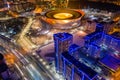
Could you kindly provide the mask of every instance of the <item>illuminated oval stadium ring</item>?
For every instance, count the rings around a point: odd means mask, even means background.
[[[80,26],[81,22],[81,18],[84,16],[84,12],[80,10],[65,9],[61,10],[53,10],[47,11],[41,19],[42,20],[46,22],[47,24],[51,26],[51,28],[62,29],[69,29],[74,28]]]
[[[53,11],[48,11],[45,15],[47,18],[61,20],[72,19],[76,19],[82,16],[82,14],[77,11],[73,10],[51,10]]]

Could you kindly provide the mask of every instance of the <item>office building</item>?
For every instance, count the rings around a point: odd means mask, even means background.
[[[55,49],[56,54],[55,59],[56,59],[55,64],[56,70],[62,74],[66,80],[100,80],[104,79],[105,80],[110,79],[114,78],[112,79],[118,80],[117,77],[119,77],[120,73],[120,67],[118,63],[120,63],[120,62],[119,58],[117,58],[113,55],[116,55],[116,50],[111,49],[114,48],[115,48],[120,45],[118,45],[120,41],[116,38],[111,36],[112,35],[108,35],[103,32],[102,33],[103,29],[101,27],[97,27],[101,29],[98,30],[100,31],[96,30],[98,32],[94,32],[86,36],[85,39],[86,41],[84,46],[82,47],[79,46],[75,44],[72,44],[72,38],[73,38],[71,34],[65,33],[58,33],[54,35]],[[103,44],[103,43],[109,47],[105,49],[101,44]],[[113,45],[112,48],[106,44],[110,43],[109,44],[109,45]],[[109,51],[107,50],[113,50],[112,53]],[[99,41],[103,40],[102,43]],[[87,43],[87,47],[86,45]],[[108,77],[109,75],[109,79]],[[112,65],[113,64],[115,65]],[[100,65],[102,66],[99,66]]]
[[[84,41],[85,39],[85,45],[86,47],[93,42],[96,42],[101,39],[102,35],[103,32],[94,32],[90,34],[89,33],[86,37],[85,35]]]
[[[103,33],[104,27],[102,24],[98,23],[97,25],[96,23],[96,27],[95,32],[91,33],[86,36],[85,36],[84,40],[85,38],[85,46],[86,46],[93,42],[96,42],[101,39]]]
[[[71,34],[67,33],[56,33],[58,34],[54,34],[54,39],[55,53],[55,58],[56,62],[55,60],[56,71],[60,73],[61,72],[61,68],[60,67],[61,65],[60,66],[61,63],[61,53],[66,52],[64,51],[68,51],[69,46],[72,44],[73,40],[73,36]]]
[[[115,36],[117,35],[117,32],[111,35],[104,33],[103,33],[101,41],[102,39],[103,43],[103,44],[110,48],[112,48],[118,50],[120,49],[120,45],[119,47],[120,41],[120,37]]]
[[[68,50],[69,54],[73,56],[78,60],[79,58],[79,50],[81,47],[75,44],[71,44],[73,45],[70,45]]]
[[[67,52],[63,52],[65,53],[62,53],[62,63],[63,67],[62,65],[63,74],[66,79],[67,80],[95,80],[96,76],[97,76],[97,72],[96,72],[89,67],[87,66],[83,63],[82,63],[79,61],[74,57]]]

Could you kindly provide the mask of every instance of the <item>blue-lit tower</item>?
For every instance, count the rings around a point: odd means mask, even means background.
[[[62,57],[63,71],[63,76],[64,76],[66,80],[98,80],[96,79],[95,79],[97,75],[97,72],[92,69],[91,68],[87,66],[83,63],[78,60],[68,52],[64,52],[63,54],[62,52],[61,59]]]
[[[73,41],[73,37],[72,34],[66,33],[56,33],[58,34],[54,34],[54,39],[55,53],[55,63],[56,71],[60,73],[62,72],[61,65],[62,67],[61,62],[61,53],[66,52],[64,51],[68,51],[69,46],[71,45]]]
[[[104,25],[99,23],[96,25],[96,27],[95,32],[91,33],[86,36],[85,36],[84,40],[85,38],[85,46],[87,47],[90,43],[95,42],[101,39],[103,34],[104,29]]]
[[[84,37],[85,43],[86,48],[89,44],[100,41],[102,37],[103,33],[104,32],[94,32],[90,34],[88,34],[88,35]]]
[[[70,44],[69,51],[68,49],[69,54],[73,56],[78,60],[79,58],[79,52],[80,46],[76,45],[77,44],[72,44],[71,46]]]

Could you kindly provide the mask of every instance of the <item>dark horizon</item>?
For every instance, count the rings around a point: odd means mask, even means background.
[[[73,8],[81,8],[79,9],[84,8],[91,8],[103,10],[114,11],[112,12],[120,11],[120,6],[116,5],[112,3],[107,3],[99,2],[95,2],[86,0],[82,1],[78,0],[72,1],[74,0],[70,0],[68,7]]]

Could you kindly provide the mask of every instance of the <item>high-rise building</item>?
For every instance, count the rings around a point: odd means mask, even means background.
[[[118,33],[120,32],[116,33],[118,32],[115,33],[111,35],[104,33],[103,32],[102,38],[103,42],[107,47],[117,49],[115,50],[120,50],[120,45],[119,47],[120,42],[120,38],[114,35],[120,34]]]
[[[71,34],[67,33],[56,33],[58,34],[54,34],[54,39],[55,53],[55,61],[56,59],[55,63],[56,71],[60,73],[62,71],[60,67],[61,65],[60,66],[61,62],[61,53],[66,52],[64,51],[68,51],[69,46],[72,44],[73,40],[73,36]]]
[[[73,56],[70,54],[68,53],[70,52],[65,52],[61,54],[62,62],[63,66],[62,64],[63,69],[62,67],[63,72],[62,70],[63,75],[66,79],[67,80],[98,80],[96,79],[95,79],[97,75],[97,71],[96,73],[94,70],[87,66],[83,63],[82,63]]]
[[[86,48],[88,45],[101,39],[103,32],[96,31],[92,33],[87,35],[88,36],[85,36],[84,40],[85,38],[85,44]]]

